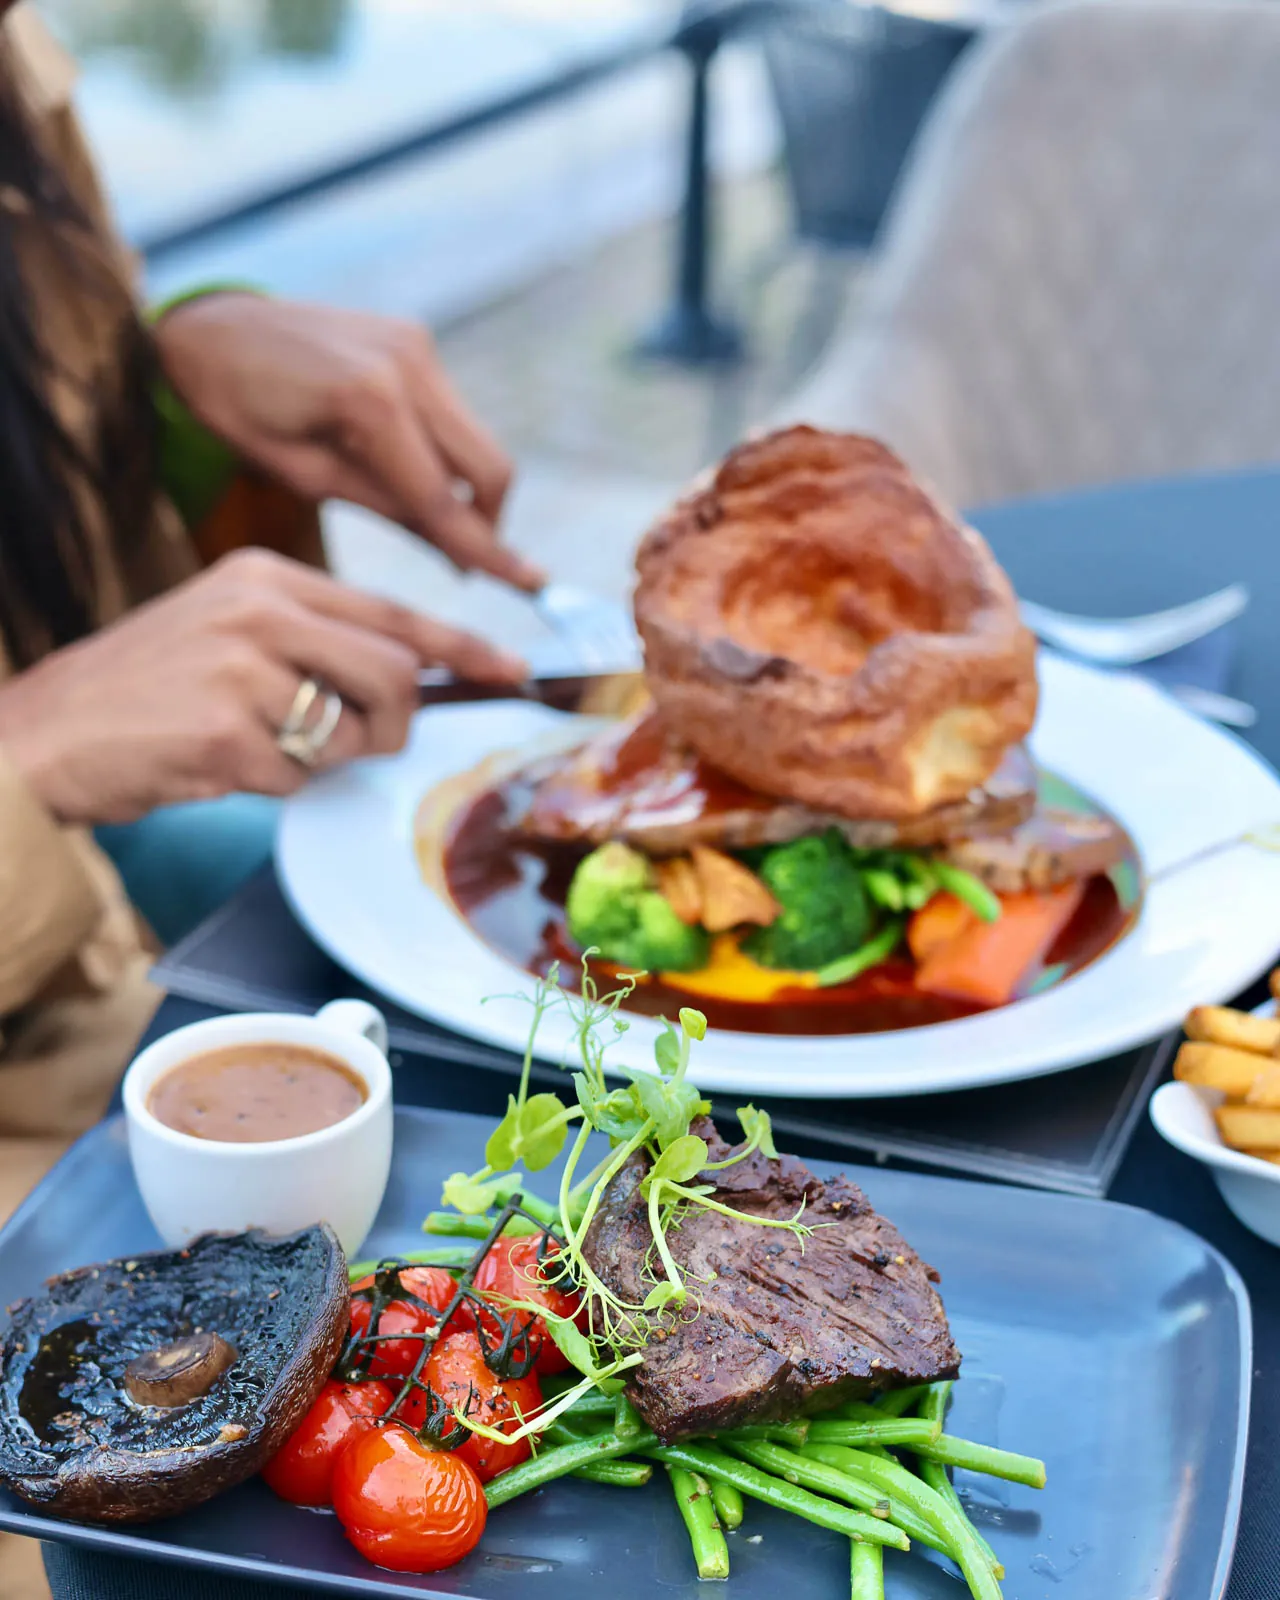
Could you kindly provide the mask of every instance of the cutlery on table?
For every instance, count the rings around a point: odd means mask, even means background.
[[[1168,610],[1126,618],[1105,619],[1066,614],[1024,599],[1019,602],[1023,622],[1043,641],[1078,659],[1105,666],[1124,667],[1151,661],[1206,636],[1239,616],[1249,604],[1249,592],[1243,584],[1235,583],[1205,597]]]
[[[1249,728],[1256,724],[1258,716],[1256,708],[1243,700],[1191,685],[1160,685],[1164,691],[1187,709],[1208,720],[1230,727]]]

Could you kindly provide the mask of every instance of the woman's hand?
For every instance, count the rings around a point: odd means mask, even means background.
[[[511,464],[452,389],[427,332],[419,325],[362,313],[278,301],[245,293],[224,292],[186,302],[163,316],[155,331],[160,358],[170,383],[195,415],[243,456],[308,499],[339,498],[359,503],[409,528],[433,544],[462,570],[479,569],[529,591],[541,587],[545,575],[498,541],[497,522],[512,475]]]
[[[344,587],[326,575],[262,551],[243,551],[87,639],[54,653],[0,686],[0,743],[39,797],[62,822],[79,825],[130,821],[161,805],[241,791],[286,795],[304,783],[308,771],[280,751],[276,741],[303,680],[313,676],[341,695],[345,708],[319,763],[325,766],[402,747],[418,699],[417,676],[422,665],[441,661],[469,679],[517,683],[524,665],[476,638],[387,601]]]

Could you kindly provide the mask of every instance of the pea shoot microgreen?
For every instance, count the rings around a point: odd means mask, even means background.
[[[738,1221],[789,1231],[803,1242],[812,1230],[801,1221],[803,1205],[794,1217],[780,1219],[744,1213],[716,1199],[716,1183],[696,1180],[740,1162],[755,1152],[777,1159],[768,1114],[750,1105],[738,1108],[744,1143],[723,1159],[712,1162],[706,1140],[691,1132],[691,1124],[711,1108],[688,1076],[693,1045],[706,1037],[706,1018],[694,1008],[681,1008],[676,1024],[666,1021],[654,1045],[655,1072],[623,1065],[613,1070],[625,1083],[610,1082],[606,1074],[607,1051],[630,1026],[620,1011],[640,975],[624,975],[615,989],[602,996],[584,958],[580,994],[559,989],[556,969],[537,984],[519,1086],[486,1144],[484,1166],[474,1173],[454,1173],[444,1185],[442,1203],[458,1215],[457,1232],[474,1232],[480,1215],[512,1203],[555,1233],[560,1246],[543,1264],[544,1277],[575,1284],[584,1301],[586,1329],[531,1302],[510,1301],[511,1309],[529,1309],[544,1318],[550,1336],[583,1379],[506,1439],[539,1433],[592,1387],[610,1393],[621,1389],[621,1374],[641,1361],[644,1346],[665,1317],[697,1315],[696,1290],[668,1240],[694,1208],[701,1207]],[[585,1256],[584,1241],[614,1178],[638,1152],[649,1162],[641,1183],[653,1245],[643,1270],[650,1283],[639,1303],[628,1302],[604,1283]],[[536,1037],[544,1016],[559,1006],[570,1015],[577,1062],[571,1077],[576,1103],[567,1105],[553,1092],[529,1093]],[[539,1200],[524,1191],[525,1173],[546,1170],[566,1149],[555,1204]],[[609,1152],[581,1177],[578,1172],[593,1134],[608,1139]],[[448,1214],[436,1212],[425,1225],[433,1232],[448,1231]],[[472,1431],[489,1434],[468,1418]]]

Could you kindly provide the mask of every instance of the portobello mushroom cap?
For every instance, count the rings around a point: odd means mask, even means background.
[[[43,1294],[16,1303],[0,1344],[0,1482],[32,1504],[55,1515],[95,1522],[136,1523],[180,1513],[251,1477],[283,1443],[318,1395],[342,1349],[349,1322],[349,1294],[344,1253],[329,1226],[319,1225],[282,1238],[256,1230],[236,1235],[204,1235],[180,1251],[156,1252],[77,1269],[49,1280]],[[169,1364],[202,1373],[166,1391],[167,1404],[139,1404],[139,1375],[155,1374]]]

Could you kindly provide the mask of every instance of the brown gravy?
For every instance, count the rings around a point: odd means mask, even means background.
[[[532,974],[544,975],[559,962],[559,981],[574,988],[579,981],[581,954],[565,927],[564,905],[569,883],[587,847],[533,844],[513,833],[511,822],[527,809],[529,789],[518,777],[476,796],[455,818],[444,845],[443,869],[446,888],[458,911],[487,944]],[[691,993],[653,978],[644,979],[626,1003],[630,1012],[672,1017],[682,1005],[695,1005],[716,1029],[783,1035],[839,1035],[891,1031],[956,1020],[985,1008],[916,989],[913,963],[904,958],[884,962],[847,984],[821,989],[784,989],[765,1002]],[[1135,853],[1115,874],[1090,878],[1079,909],[1022,991],[1032,994],[1076,973],[1103,954],[1133,926],[1139,906],[1141,876]],[[1054,803],[1096,811],[1097,807],[1051,775],[1044,775]],[[607,990],[613,969],[602,963],[596,973]]]
[[[265,1042],[230,1046],[200,1054],[170,1069],[153,1084],[147,1102],[151,1114],[173,1130],[215,1142],[254,1143],[294,1138],[334,1125],[351,1115],[368,1098],[364,1082],[335,1056],[303,1045]]]

